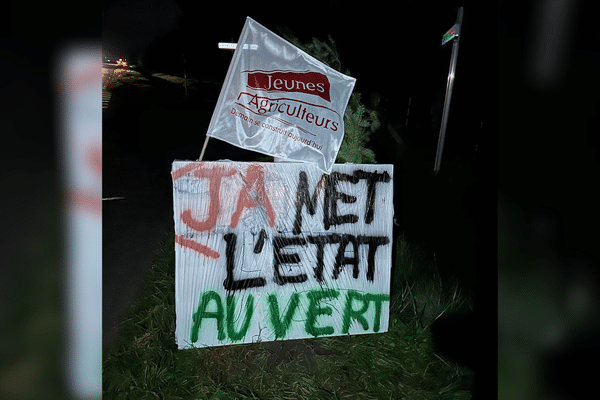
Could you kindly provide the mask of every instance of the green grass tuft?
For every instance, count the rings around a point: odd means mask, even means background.
[[[423,251],[407,242],[402,235],[396,241],[396,258],[394,266],[390,309],[391,313],[398,315],[400,319],[410,324],[416,329],[427,329],[434,321],[442,316],[464,312],[473,308],[470,300],[462,291],[458,281],[443,282],[434,262],[429,260]]]

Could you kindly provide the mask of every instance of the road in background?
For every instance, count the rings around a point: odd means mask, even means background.
[[[167,154],[172,147],[174,134],[160,130],[162,125],[172,127],[175,123],[167,108],[170,102],[176,109],[180,100],[177,86],[169,86],[134,71],[118,69],[114,66],[103,65],[103,93],[110,93],[110,106],[103,111],[103,349],[117,337],[120,326],[135,303],[151,268],[153,254],[168,235],[173,225],[170,173]]]
[[[103,63],[102,66],[102,108],[105,109],[109,107],[111,97],[112,93],[111,89],[113,88],[115,83],[118,83],[120,78],[128,74],[132,74],[129,70],[117,67],[117,64]]]

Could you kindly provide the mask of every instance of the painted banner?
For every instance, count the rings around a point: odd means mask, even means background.
[[[344,136],[344,114],[356,80],[331,68],[265,28],[248,16],[240,37],[206,135],[220,139],[238,147],[270,155],[283,160],[316,164],[321,170],[330,173]]]
[[[388,328],[392,241],[393,201],[393,165],[334,164],[331,174],[326,174],[311,163],[263,163],[174,161],[172,168],[176,253],[176,341],[179,348],[215,346],[263,341],[386,332]]]

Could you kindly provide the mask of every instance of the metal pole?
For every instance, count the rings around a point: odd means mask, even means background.
[[[459,45],[459,40],[462,33],[463,7],[459,7],[458,11],[457,22],[461,28],[461,33],[453,39],[453,46],[450,66],[447,83],[446,94],[443,111],[442,120],[435,161],[434,170],[434,174],[437,175],[440,169],[440,167],[445,138],[446,129],[450,104],[455,73],[456,63]]]

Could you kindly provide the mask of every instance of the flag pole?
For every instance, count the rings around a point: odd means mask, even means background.
[[[453,86],[455,73],[456,63],[461,33],[459,32],[454,38],[451,60],[447,83],[446,94],[443,111],[442,120],[438,142],[434,168],[434,174],[437,175],[440,169],[440,167],[445,138],[446,129]],[[463,17],[463,7],[459,7],[456,24],[461,29]]]
[[[203,147],[201,151],[201,153],[199,157],[198,161],[202,161],[207,145],[209,138],[209,136],[207,135],[204,142]]]

